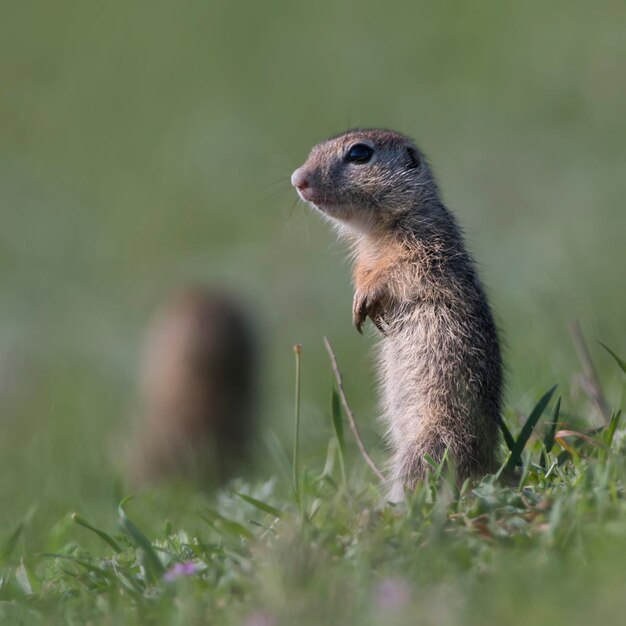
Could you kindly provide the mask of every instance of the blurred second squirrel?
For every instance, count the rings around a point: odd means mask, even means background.
[[[157,312],[149,327],[140,380],[140,407],[136,441],[131,462],[131,479],[136,483],[154,482],[159,479],[183,475],[202,483],[220,482],[239,471],[247,458],[254,427],[256,376],[256,348],[253,331],[243,311],[228,294],[204,288],[190,288],[179,293]]]

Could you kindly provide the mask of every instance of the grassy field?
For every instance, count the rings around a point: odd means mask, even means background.
[[[7,623],[225,623],[273,624],[416,623],[489,623],[618,621],[623,612],[621,571],[626,544],[622,487],[625,470],[618,436],[610,451],[587,442],[579,456],[552,467],[563,449],[558,442],[543,468],[539,441],[531,442],[515,485],[486,480],[458,495],[441,476],[397,509],[386,506],[347,434],[345,483],[337,466],[324,472],[329,442],[336,438],[330,414],[331,374],[321,337],[332,339],[367,446],[378,461],[383,459],[370,354],[374,339],[351,330],[349,268],[332,232],[295,200],[288,176],[318,140],[351,126],[386,126],[414,136],[434,165],[446,200],[463,225],[498,313],[508,364],[507,419],[514,435],[545,391],[559,385],[540,423],[548,423],[559,394],[562,421],[581,431],[596,428],[602,421],[577,380],[581,367],[567,330],[570,319],[579,319],[612,411],[623,406],[624,375],[598,340],[625,357],[626,292],[624,288],[626,167],[625,3],[542,2],[330,3],[109,2],[105,4],[8,0],[0,20],[0,416],[0,613]],[[123,509],[154,546],[150,549],[117,510],[128,491],[120,471],[136,399],[136,373],[146,320],[172,289],[191,282],[226,285],[245,302],[261,336],[264,362],[257,465],[238,483],[217,494],[200,494],[189,485],[169,485],[136,495]],[[294,343],[303,344],[300,457],[303,500],[294,501],[290,448],[293,428],[293,351]],[[204,569],[167,583],[161,576],[176,560]],[[114,537],[122,553],[70,518],[73,511]],[[281,511],[280,520],[234,494],[237,490]]]
[[[343,624],[454,624],[551,623],[586,624],[595,619],[619,624],[624,611],[622,560],[626,557],[625,445],[619,429],[621,411],[614,411],[606,427],[588,435],[568,428],[577,416],[567,415],[554,387],[543,395],[514,438],[507,430],[510,444],[500,471],[477,484],[468,480],[460,487],[447,461],[432,465],[432,475],[400,504],[387,504],[362,463],[346,467],[346,435],[338,394],[334,390],[329,413],[327,458],[322,466],[292,465],[277,454],[275,476],[264,482],[234,481],[209,503],[189,493],[166,504],[124,498],[117,508],[117,530],[99,527],[75,512],[46,534],[47,552],[15,557],[21,537],[30,520],[19,523],[0,550],[0,616],[12,624],[86,623],[241,624],[248,626]],[[166,518],[174,507],[195,508],[196,524],[179,528]],[[133,521],[138,516],[154,530],[156,514],[161,526],[148,534]],[[616,357],[618,366],[626,375],[626,362]],[[96,539],[95,549],[85,548],[88,538]],[[300,446],[294,442],[294,460]]]

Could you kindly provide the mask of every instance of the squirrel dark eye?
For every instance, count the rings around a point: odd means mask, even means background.
[[[365,144],[355,144],[349,148],[344,158],[345,162],[357,164],[364,164],[370,161],[374,152],[372,148]]]

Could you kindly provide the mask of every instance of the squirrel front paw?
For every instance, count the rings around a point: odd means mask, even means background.
[[[372,321],[381,333],[385,334],[384,326],[383,307],[384,294],[381,290],[367,291],[363,291],[357,290],[354,295],[352,314],[353,314],[353,323],[358,332],[362,334],[362,327],[368,316]]]

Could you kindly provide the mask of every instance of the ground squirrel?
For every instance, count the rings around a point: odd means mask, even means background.
[[[134,481],[143,482],[179,474],[210,483],[226,478],[234,471],[239,471],[253,437],[256,391],[256,343],[253,331],[244,312],[232,298],[218,290],[201,287],[183,289],[158,310],[148,329],[146,346],[141,370],[139,420],[137,438],[132,460]]]
[[[357,128],[315,145],[306,161],[290,178],[300,197],[329,219],[351,243],[354,261],[354,281],[353,322],[359,331],[368,316],[381,333],[378,363],[383,412],[392,453],[390,467],[393,480],[392,497],[401,496],[403,487],[412,488],[428,469],[426,454],[439,461],[447,450],[455,465],[459,479],[480,476],[496,468],[502,388],[502,365],[497,331],[487,299],[455,218],[443,204],[436,184],[422,153],[408,137],[394,131]]]

